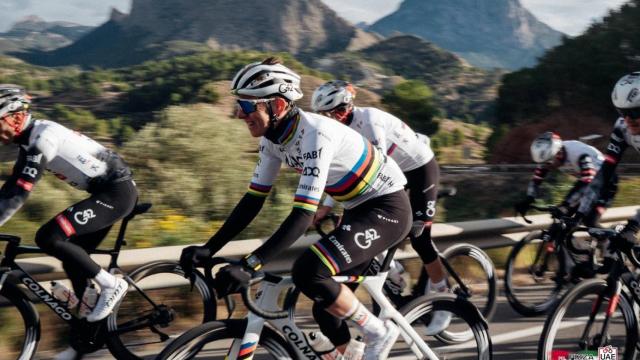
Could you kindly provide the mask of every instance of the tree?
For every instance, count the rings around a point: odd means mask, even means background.
[[[421,81],[417,80],[409,80],[399,84],[383,97],[382,101],[388,108],[390,112],[404,121],[416,131],[430,135],[435,133],[438,128],[438,124],[433,118],[440,113],[433,102],[433,93],[429,87]]]

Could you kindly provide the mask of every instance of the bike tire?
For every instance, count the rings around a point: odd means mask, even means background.
[[[463,344],[442,346],[441,340],[431,339],[423,334],[423,338],[432,349],[440,358],[455,359],[492,359],[492,344],[487,323],[479,311],[471,302],[453,294],[442,293],[418,297],[403,307],[399,311],[417,332],[421,334],[422,328],[428,324],[430,314],[436,311],[447,311],[452,313],[454,319],[459,319],[460,327],[465,327],[469,329],[456,331],[470,331],[472,335],[471,340]]]
[[[469,244],[458,244],[448,248],[443,252],[443,256],[450,264],[461,278],[466,286],[470,288],[471,296],[467,299],[478,308],[486,321],[490,321],[495,312],[497,304],[497,282],[495,266],[489,257],[483,250],[476,246]],[[445,343],[454,344],[464,342],[470,340],[472,335],[470,332],[457,333],[452,331],[444,331],[438,335],[438,338]],[[454,294],[458,291],[454,284],[451,289]],[[451,285],[456,283],[450,282]],[[480,271],[483,273],[475,273]]]
[[[505,270],[505,295],[513,310],[526,317],[538,316],[544,314],[556,305],[562,292],[566,290],[566,286],[558,285],[554,279],[557,274],[558,261],[556,253],[545,252],[546,242],[541,239],[543,231],[533,231],[513,246],[508,258]],[[536,266],[541,266],[540,261],[544,261],[544,256],[548,256],[548,261],[557,268],[553,271],[545,271],[536,275]],[[540,257],[535,256],[540,252]]]
[[[150,303],[134,288],[130,285],[128,293],[107,320],[107,326],[109,334],[107,338],[107,346],[114,357],[121,360],[136,360],[154,353],[159,353],[171,337],[175,337],[189,328],[202,323],[215,320],[216,314],[215,294],[200,272],[195,272],[196,276],[192,293],[188,284],[178,289],[186,297],[191,296],[194,300],[199,299],[201,307],[197,307],[193,304],[189,304],[191,308],[186,311],[198,310],[192,320],[187,317],[175,318],[175,308],[181,305],[170,305],[175,301],[184,301],[181,296],[164,296],[160,293],[150,295],[148,290],[144,293],[162,308],[155,312]],[[177,262],[167,261],[160,261],[144,265],[130,273],[129,277],[134,283],[145,286],[145,278],[149,282],[159,278],[185,281],[183,271]],[[139,331],[127,331],[121,332],[123,325],[139,321],[145,316],[155,316],[157,320],[156,329],[166,334],[169,330],[173,333],[167,338],[163,338],[149,327],[145,327]],[[172,324],[171,330],[166,329]],[[151,341],[157,337],[157,342]],[[190,324],[182,324],[183,321]]]
[[[230,341],[241,340],[244,334],[247,323],[247,319],[228,319],[226,320],[209,322],[201,325],[188,331],[170,343],[159,355],[155,360],[179,360],[194,359],[203,349],[206,345],[216,341]],[[296,359],[295,354],[285,339],[279,334],[267,326],[264,326],[258,345],[265,350],[256,349],[256,353],[265,351],[275,359]],[[224,348],[218,350],[224,351]]]
[[[602,296],[607,288],[606,280],[598,279],[588,279],[579,283],[564,295],[556,307],[547,318],[538,343],[538,360],[550,360],[555,352],[560,351],[556,346],[561,346],[563,351],[573,352],[580,351],[597,351],[598,349],[588,345],[589,341],[585,344],[581,344],[579,339],[573,337],[581,337],[584,331],[583,324],[593,308],[593,299]],[[638,351],[636,344],[638,340],[638,326],[632,299],[626,292],[621,291],[616,313],[613,314],[608,330],[615,333],[615,341],[612,335],[607,341],[616,345],[620,344],[624,345],[623,355],[618,354],[619,359],[629,360],[635,359]],[[600,309],[605,313],[608,302],[606,299]],[[622,323],[618,320],[622,317]],[[559,330],[563,333],[558,335]],[[615,326],[614,331],[610,330]],[[600,317],[596,316],[596,321]]]
[[[3,331],[2,342],[12,339],[17,340],[17,343],[9,344],[3,344],[2,349],[2,359],[9,359],[28,360],[33,358],[37,350],[38,343],[40,338],[40,323],[39,316],[32,302],[13,284],[5,282],[0,292],[0,303],[3,303],[0,309],[0,324],[4,324],[8,321],[18,321],[22,327],[16,330],[23,334],[12,337],[7,333]]]

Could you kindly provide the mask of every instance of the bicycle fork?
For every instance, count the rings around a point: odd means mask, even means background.
[[[596,349],[605,345],[605,343],[611,318],[616,311],[619,300],[622,287],[619,281],[615,283],[615,288],[610,297],[604,317],[605,316],[600,332],[594,338],[597,343],[590,343],[589,335],[590,331],[604,301],[606,294],[602,293],[594,300],[589,319],[581,336],[579,344],[582,349],[586,349],[590,347]]]

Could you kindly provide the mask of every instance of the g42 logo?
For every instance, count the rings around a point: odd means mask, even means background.
[[[74,218],[77,223],[83,225],[87,224],[88,221],[96,216],[92,209],[87,209],[83,211],[79,211],[74,214]]]
[[[363,232],[359,232],[355,234],[354,239],[355,243],[362,249],[366,249],[370,247],[373,241],[379,239],[380,237],[375,229],[371,228]]]

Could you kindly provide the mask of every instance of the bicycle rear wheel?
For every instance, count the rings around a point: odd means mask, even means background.
[[[492,359],[492,345],[487,324],[476,307],[468,301],[451,294],[436,294],[427,296],[418,297],[402,308],[400,312],[427,344],[440,358],[453,359]],[[430,315],[436,311],[448,311],[452,313],[452,323],[448,330],[457,333],[471,332],[472,336],[469,341],[460,344],[450,345],[444,344],[434,337],[423,335],[430,320]],[[390,357],[405,357],[413,355],[410,339],[405,339],[401,336],[392,349]]]
[[[233,346],[239,346],[243,336],[247,323],[246,319],[230,319],[221,321],[208,322],[190,330],[171,342],[155,360],[175,360],[225,358],[229,349]],[[252,356],[249,352],[245,355],[257,360],[276,359],[296,359],[295,355],[283,337],[265,325],[258,344]]]
[[[493,263],[486,253],[476,246],[469,244],[458,244],[447,249],[443,252],[443,256],[463,283],[468,289],[469,293],[465,294],[451,275],[448,280],[452,292],[464,297],[477,307],[487,321],[491,319],[496,310],[497,282],[495,267]],[[439,334],[437,338],[446,343],[458,343],[471,340],[473,335],[470,331],[458,332],[447,330]]]
[[[13,284],[5,283],[0,291],[0,334],[0,351],[2,359],[14,359],[25,360],[32,359],[36,352],[38,343],[40,336],[40,324],[38,315],[32,303]]]
[[[109,318],[107,323],[109,334],[107,343],[110,351],[118,359],[131,360],[156,356],[174,338],[187,330],[205,322],[214,320],[216,315],[216,305],[215,296],[203,277],[198,272],[192,292],[191,286],[177,262],[168,262],[164,261],[147,264],[133,271],[129,276],[130,280],[144,292],[139,291],[131,285],[124,299]]]
[[[512,308],[520,314],[527,317],[540,315],[545,313],[556,304],[564,287],[558,285],[556,279],[560,266],[554,246],[552,242],[542,240],[543,231],[533,231],[513,246],[509,255],[505,271],[505,295]]]
[[[638,337],[637,321],[630,297],[623,291],[620,295],[615,311],[611,313],[606,331],[603,327],[611,300],[608,295],[609,292],[605,281],[600,279],[590,279],[581,282],[565,294],[553,312],[549,314],[539,341],[538,350],[538,359],[551,359],[563,355],[569,359],[569,354],[581,352],[598,355],[601,339],[604,346],[609,345],[618,349],[618,359],[635,359],[637,351],[636,344]]]

